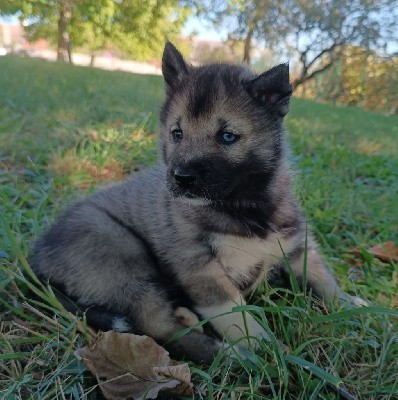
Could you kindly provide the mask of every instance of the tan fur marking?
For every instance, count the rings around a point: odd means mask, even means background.
[[[219,302],[214,297],[214,295],[221,296],[226,299],[233,299],[239,297],[239,292],[233,284],[220,264],[216,261],[212,261],[203,268],[197,270],[193,273],[187,276],[182,277],[185,286],[193,296],[200,306],[207,306]],[[218,293],[211,293],[208,289],[212,287],[216,289]]]
[[[227,273],[234,282],[240,282],[244,283],[245,277],[250,276],[250,272],[252,268],[260,263],[263,265],[263,271],[248,289],[251,289],[265,279],[268,272],[271,268],[283,255],[283,253],[287,254],[295,247],[297,240],[296,236],[286,239],[276,233],[272,233],[264,240],[256,237],[250,238],[239,237],[231,235],[215,235],[212,243],[217,252],[220,263],[226,269]]]

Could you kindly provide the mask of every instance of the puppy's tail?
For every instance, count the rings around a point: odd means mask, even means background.
[[[113,330],[117,332],[121,332],[138,334],[138,331],[134,329],[134,326],[130,320],[120,313],[115,312],[103,306],[97,305],[89,305],[80,303],[78,300],[70,296],[66,295],[64,290],[58,285],[56,286],[51,283],[51,288],[55,296],[65,309],[70,312],[81,316],[85,314],[88,325],[96,330],[105,331]]]

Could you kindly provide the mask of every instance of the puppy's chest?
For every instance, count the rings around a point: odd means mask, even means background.
[[[295,242],[294,238],[286,239],[276,233],[272,233],[266,239],[262,239],[255,237],[251,238],[229,235],[215,234],[212,239],[212,245],[219,263],[222,265],[228,276],[238,289],[243,292],[249,291],[255,287],[265,279],[269,270],[281,260],[283,253],[287,254],[293,250]]]

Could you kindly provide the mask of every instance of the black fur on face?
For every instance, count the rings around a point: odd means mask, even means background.
[[[266,195],[266,187],[272,179],[276,166],[272,167],[265,163],[253,153],[249,153],[244,161],[236,163],[232,160],[220,156],[214,155],[195,160],[188,163],[183,163],[176,161],[170,163],[168,170],[168,186],[172,193],[176,197],[203,198],[214,202],[243,203],[254,203],[262,200],[262,195]],[[174,175],[177,168],[192,171],[196,176],[195,182],[188,185],[182,185],[177,182]]]

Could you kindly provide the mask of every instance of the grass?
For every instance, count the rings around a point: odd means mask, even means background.
[[[398,265],[383,264],[365,251],[367,247],[389,240],[398,241],[398,119],[351,108],[339,108],[294,98],[287,122],[292,150],[292,160],[298,172],[296,189],[331,269],[335,271],[344,290],[367,299],[373,304],[370,309],[357,309],[346,306],[327,311],[319,304],[293,287],[291,291],[276,289],[258,290],[244,311],[250,312],[277,338],[289,346],[291,354],[283,355],[276,345],[261,344],[260,351],[248,353],[245,359],[236,356],[232,362],[219,358],[209,367],[191,366],[198,399],[338,399],[337,386],[361,399],[388,400],[398,399]],[[32,241],[68,203],[81,196],[154,162],[156,158],[158,122],[157,115],[163,96],[162,78],[52,64],[44,61],[7,56],[0,58],[0,377],[0,399],[65,399],[98,398],[94,380],[72,354],[77,347],[93,342],[94,335],[82,320],[64,311],[50,291],[37,282],[26,259]],[[348,263],[346,251],[355,246],[362,249],[366,261],[356,268]]]

